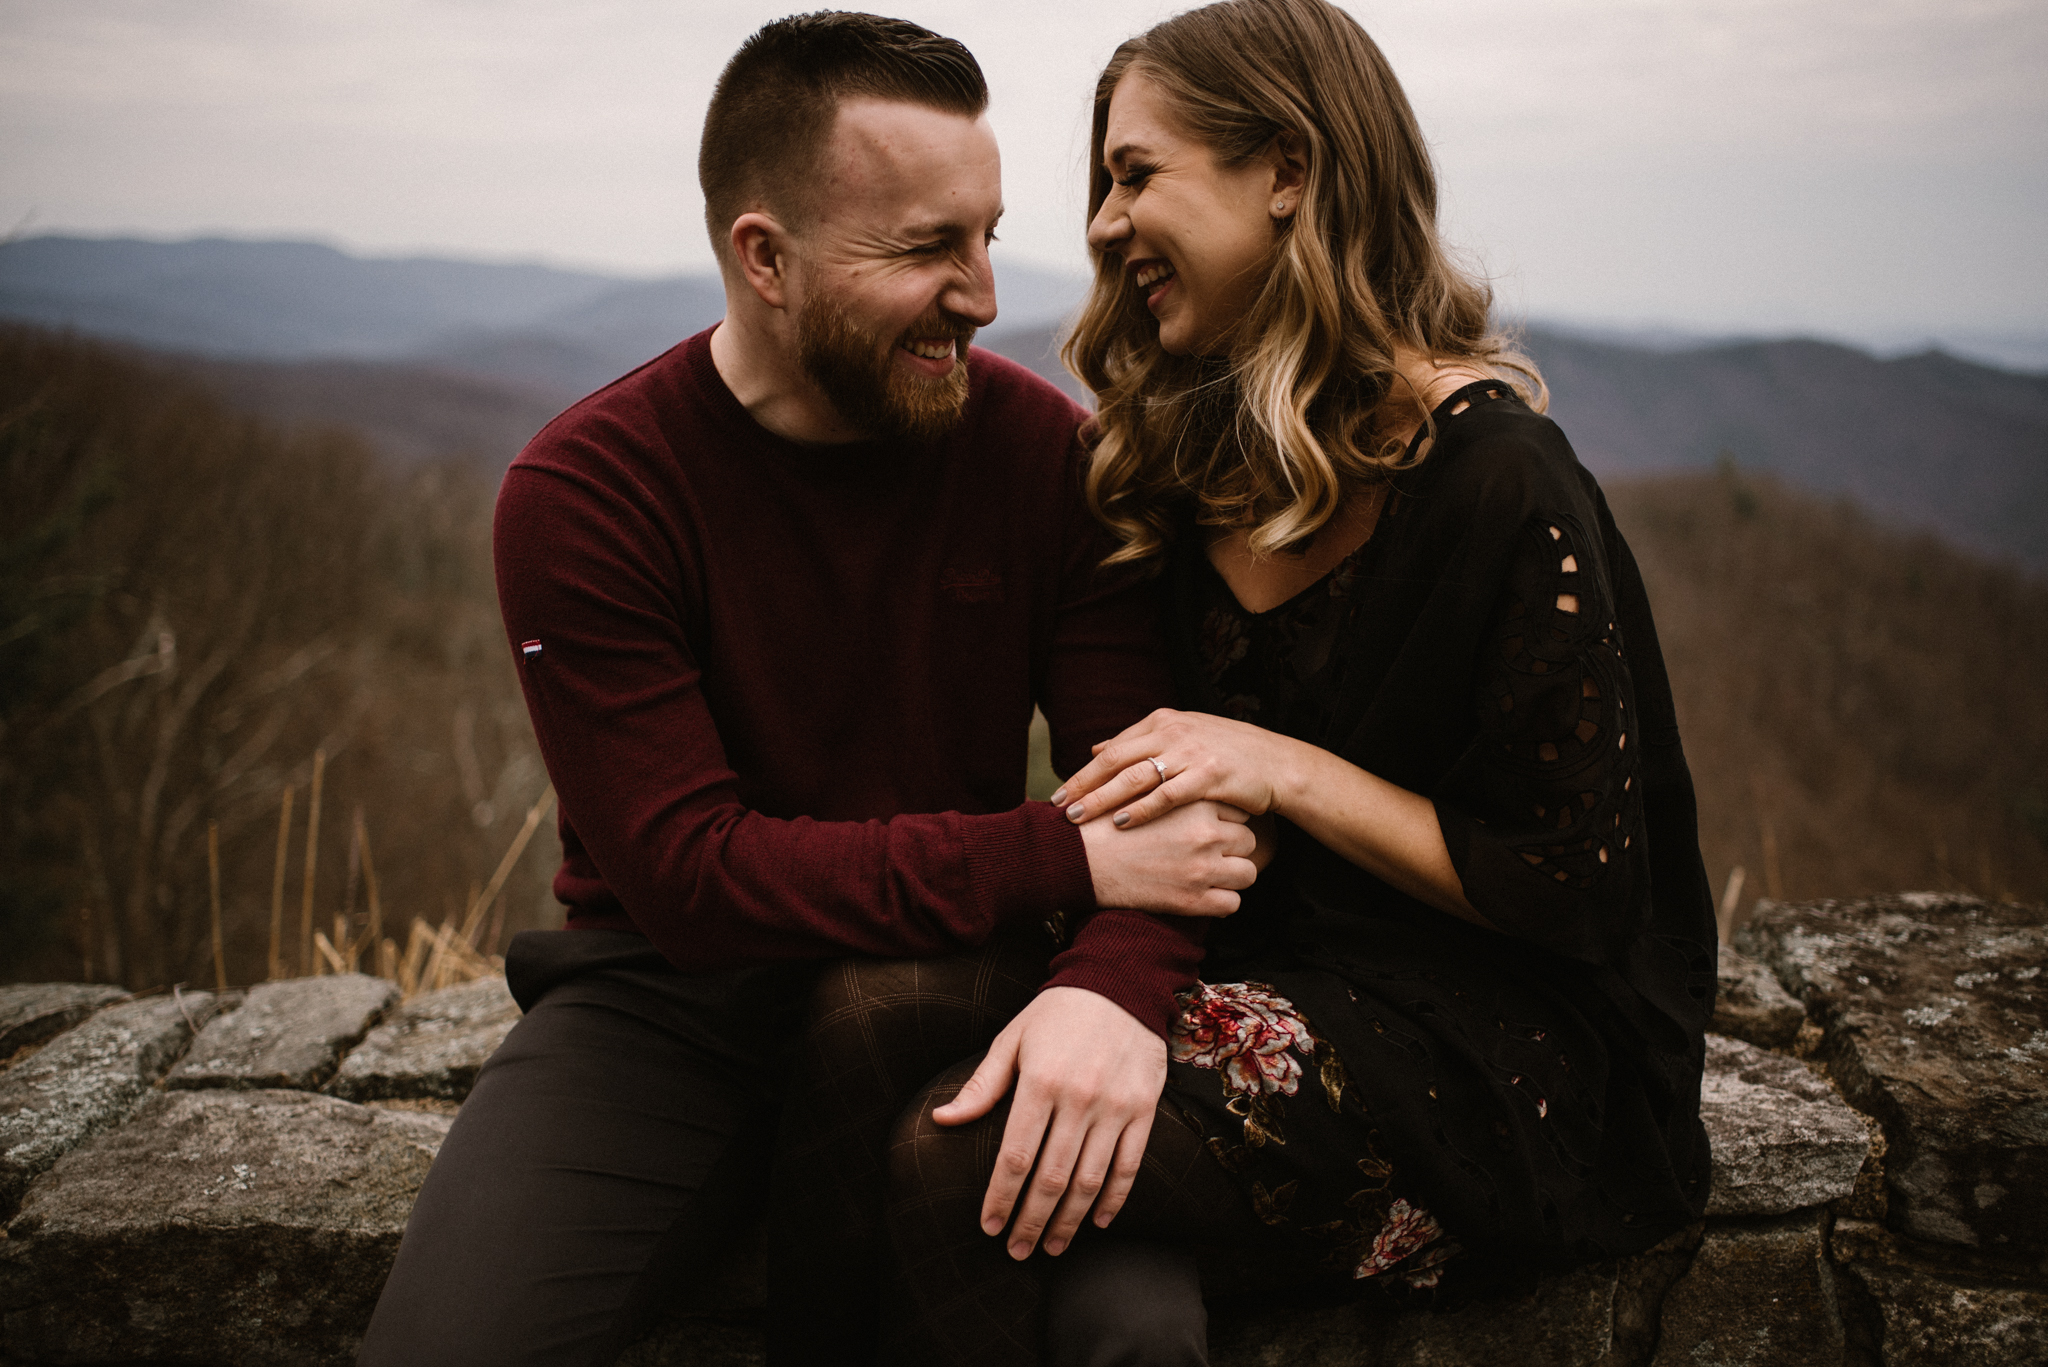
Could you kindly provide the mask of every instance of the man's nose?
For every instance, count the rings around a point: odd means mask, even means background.
[[[962,267],[941,297],[940,303],[947,312],[969,321],[977,328],[988,327],[997,317],[997,300],[991,260],[985,245],[977,245],[966,254],[962,262]]]

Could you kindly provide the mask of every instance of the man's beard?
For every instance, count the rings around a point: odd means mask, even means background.
[[[800,307],[797,318],[798,363],[845,420],[871,437],[925,441],[944,436],[958,421],[968,395],[967,349],[975,332],[933,310],[894,338],[862,331],[839,305],[813,294]],[[956,358],[953,368],[942,378],[926,379],[895,363],[892,352],[906,338],[955,338]]]

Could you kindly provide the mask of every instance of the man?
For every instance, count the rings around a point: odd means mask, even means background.
[[[538,739],[560,796],[568,930],[519,936],[506,971],[526,1015],[481,1074],[425,1185],[360,1358],[364,1364],[605,1362],[763,1199],[752,1157],[767,1149],[779,1061],[818,961],[856,954],[911,959],[970,949],[1007,927],[1080,922],[1044,990],[1004,1033],[1019,1068],[1009,1134],[1111,1212],[1128,1185],[1161,1089],[1172,991],[1193,977],[1192,937],[1134,910],[1226,912],[1253,876],[1247,828],[1212,806],[1125,833],[1017,802],[1033,703],[1050,718],[1062,767],[1169,697],[1143,588],[1099,570],[1104,547],[1078,499],[1074,407],[1025,371],[967,346],[996,313],[987,249],[1001,211],[999,164],[980,71],[964,47],[899,20],[821,13],[769,24],[727,67],[707,116],[700,173],[729,301],[726,320],[572,408],[532,442],[506,476],[494,532],[501,601]],[[1040,1181],[1020,1195],[1012,1237],[1066,1239],[1090,1203]],[[1089,1170],[1077,1155],[1120,1150],[1116,1171]]]

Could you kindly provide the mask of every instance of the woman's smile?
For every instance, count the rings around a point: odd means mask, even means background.
[[[1273,207],[1276,187],[1291,179],[1273,157],[1256,156],[1233,165],[1220,164],[1211,149],[1189,133],[1179,112],[1144,73],[1133,70],[1118,83],[1112,97],[1102,154],[1113,183],[1089,230],[1089,243],[1099,251],[1121,258],[1127,279],[1159,322],[1159,345],[1170,354],[1210,354],[1227,347],[1234,328],[1245,317],[1269,272],[1280,220]]]
[[[1145,296],[1147,305],[1155,313],[1176,277],[1176,272],[1170,264],[1163,261],[1149,261],[1136,264],[1129,269],[1135,286]]]

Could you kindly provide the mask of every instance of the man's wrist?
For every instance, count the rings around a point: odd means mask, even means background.
[[[1045,987],[1068,986],[1087,989],[1114,1002],[1162,1039],[1169,1034],[1179,1011],[1175,996],[1193,984],[1202,958],[1202,944],[1209,922],[1197,918],[1157,917],[1117,907],[1095,912],[1076,935],[1071,946],[1053,959]]]
[[[1095,905],[1095,885],[1080,831],[1046,803],[1028,802],[1010,812],[958,818],[969,876],[980,904],[987,909],[991,930],[1010,923],[1042,921],[1065,909]]]

